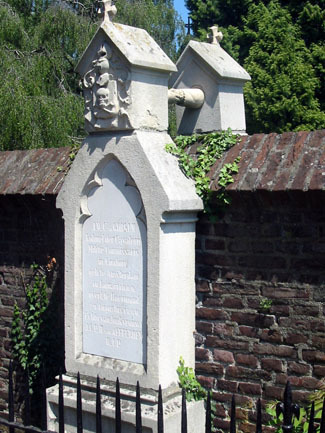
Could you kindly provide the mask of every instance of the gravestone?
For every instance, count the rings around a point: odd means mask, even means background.
[[[183,106],[176,105],[176,113],[177,129],[179,134],[207,133],[208,132],[226,130],[230,128],[234,133],[245,134],[246,130],[245,112],[243,90],[244,84],[251,79],[247,71],[238,64],[220,45],[222,38],[222,33],[218,31],[218,25],[211,28],[210,43],[194,41],[189,42],[177,62],[177,71],[172,74],[168,83],[172,87],[171,92],[178,93],[184,91],[201,91],[204,96],[204,101],[198,108],[186,103],[186,92]]]
[[[203,204],[196,194],[193,182],[184,176],[175,157],[166,152],[165,147],[171,140],[166,131],[168,122],[168,79],[171,72],[176,71],[175,65],[144,30],[113,23],[111,19],[114,9],[108,1],[105,6],[105,18],[77,66],[84,88],[86,129],[90,133],[84,141],[68,174],[57,200],[57,206],[62,209],[65,223],[65,333],[66,373],[63,377],[66,431],[76,432],[76,376],[80,371],[82,387],[84,418],[84,431],[95,432],[96,376],[101,377],[103,428],[112,428],[115,414],[114,399],[114,383],[118,376],[121,386],[123,432],[135,432],[135,385],[138,380],[142,390],[143,432],[157,432],[157,395],[159,384],[162,388],[165,412],[165,433],[180,430],[180,390],[176,371],[181,355],[189,367],[194,367],[195,300],[194,269],[195,216]],[[188,405],[189,432],[204,432],[203,402],[193,402]],[[58,430],[58,385],[47,391],[49,429]]]

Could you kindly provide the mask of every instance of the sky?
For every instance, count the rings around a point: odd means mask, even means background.
[[[174,6],[176,10],[181,16],[184,22],[187,23],[188,19],[188,13],[189,13],[185,6],[185,0],[174,0]]]

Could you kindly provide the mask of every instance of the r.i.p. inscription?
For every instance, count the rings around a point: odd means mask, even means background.
[[[145,364],[146,360],[146,254],[147,247],[145,219],[141,197],[136,187],[127,184],[127,174],[124,168],[115,160],[111,160],[99,174],[103,186],[93,188],[88,194],[88,208],[91,215],[83,224],[83,352],[116,359]]]

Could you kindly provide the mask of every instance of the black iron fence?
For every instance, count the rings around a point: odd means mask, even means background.
[[[24,424],[18,422],[14,420],[14,403],[13,380],[13,372],[12,363],[10,363],[9,372],[8,407],[8,420],[0,416],[0,425],[7,426],[9,433],[15,433],[16,429],[29,433],[53,433],[47,429],[47,417],[45,381],[42,381],[41,387],[40,416],[40,428],[35,427],[30,425],[30,398],[28,392],[25,401],[25,420]],[[304,433],[303,430],[294,431],[293,422],[294,417],[299,418],[300,409],[298,405],[293,403],[292,398],[292,394],[290,382],[287,383],[284,393],[283,403],[278,403],[276,407],[276,412],[278,417],[282,412],[283,417],[282,428],[283,433]],[[311,406],[308,423],[308,433],[325,433],[325,400],[324,398],[321,417],[319,425],[315,425],[315,417],[314,402]],[[77,428],[77,433],[83,433],[82,392],[79,373],[78,372],[77,382],[76,424]],[[119,380],[117,378],[115,392],[115,433],[122,433],[121,407],[120,388]],[[60,375],[59,382],[58,413],[58,419],[59,433],[64,433],[65,429],[64,418],[64,400],[62,375]],[[102,433],[101,395],[100,382],[100,378],[97,376],[96,397],[96,433]],[[141,400],[141,394],[139,382],[136,387],[136,402],[135,425],[136,433],[142,433]],[[158,398],[157,429],[158,433],[164,433],[164,418],[163,403],[161,387],[159,385]],[[210,393],[208,393],[206,402],[205,433],[212,433],[212,429],[213,424]],[[187,433],[188,429],[187,422],[187,412],[185,391],[183,388],[182,393],[181,424],[180,429],[181,433]],[[261,402],[259,398],[256,405],[256,433],[262,433],[263,429],[262,424],[262,417]],[[230,433],[236,433],[236,409],[235,398],[233,395],[231,403]]]

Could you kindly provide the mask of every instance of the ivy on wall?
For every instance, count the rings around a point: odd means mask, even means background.
[[[231,129],[224,131],[198,135],[196,134],[189,136],[177,136],[174,141],[166,146],[167,151],[178,157],[180,167],[186,176],[194,180],[197,194],[202,198],[205,212],[212,216],[216,213],[211,207],[211,198],[212,192],[210,186],[210,179],[208,176],[209,171],[216,161],[222,157],[225,152],[237,143],[238,139],[238,135],[233,134]],[[217,207],[221,209],[230,204],[230,199],[229,195],[226,191],[226,186],[235,181],[233,175],[238,173],[238,165],[240,158],[236,158],[232,163],[228,163],[223,166],[220,172],[218,180],[219,190],[217,194]],[[199,143],[195,155],[189,155],[187,148],[195,143]]]

